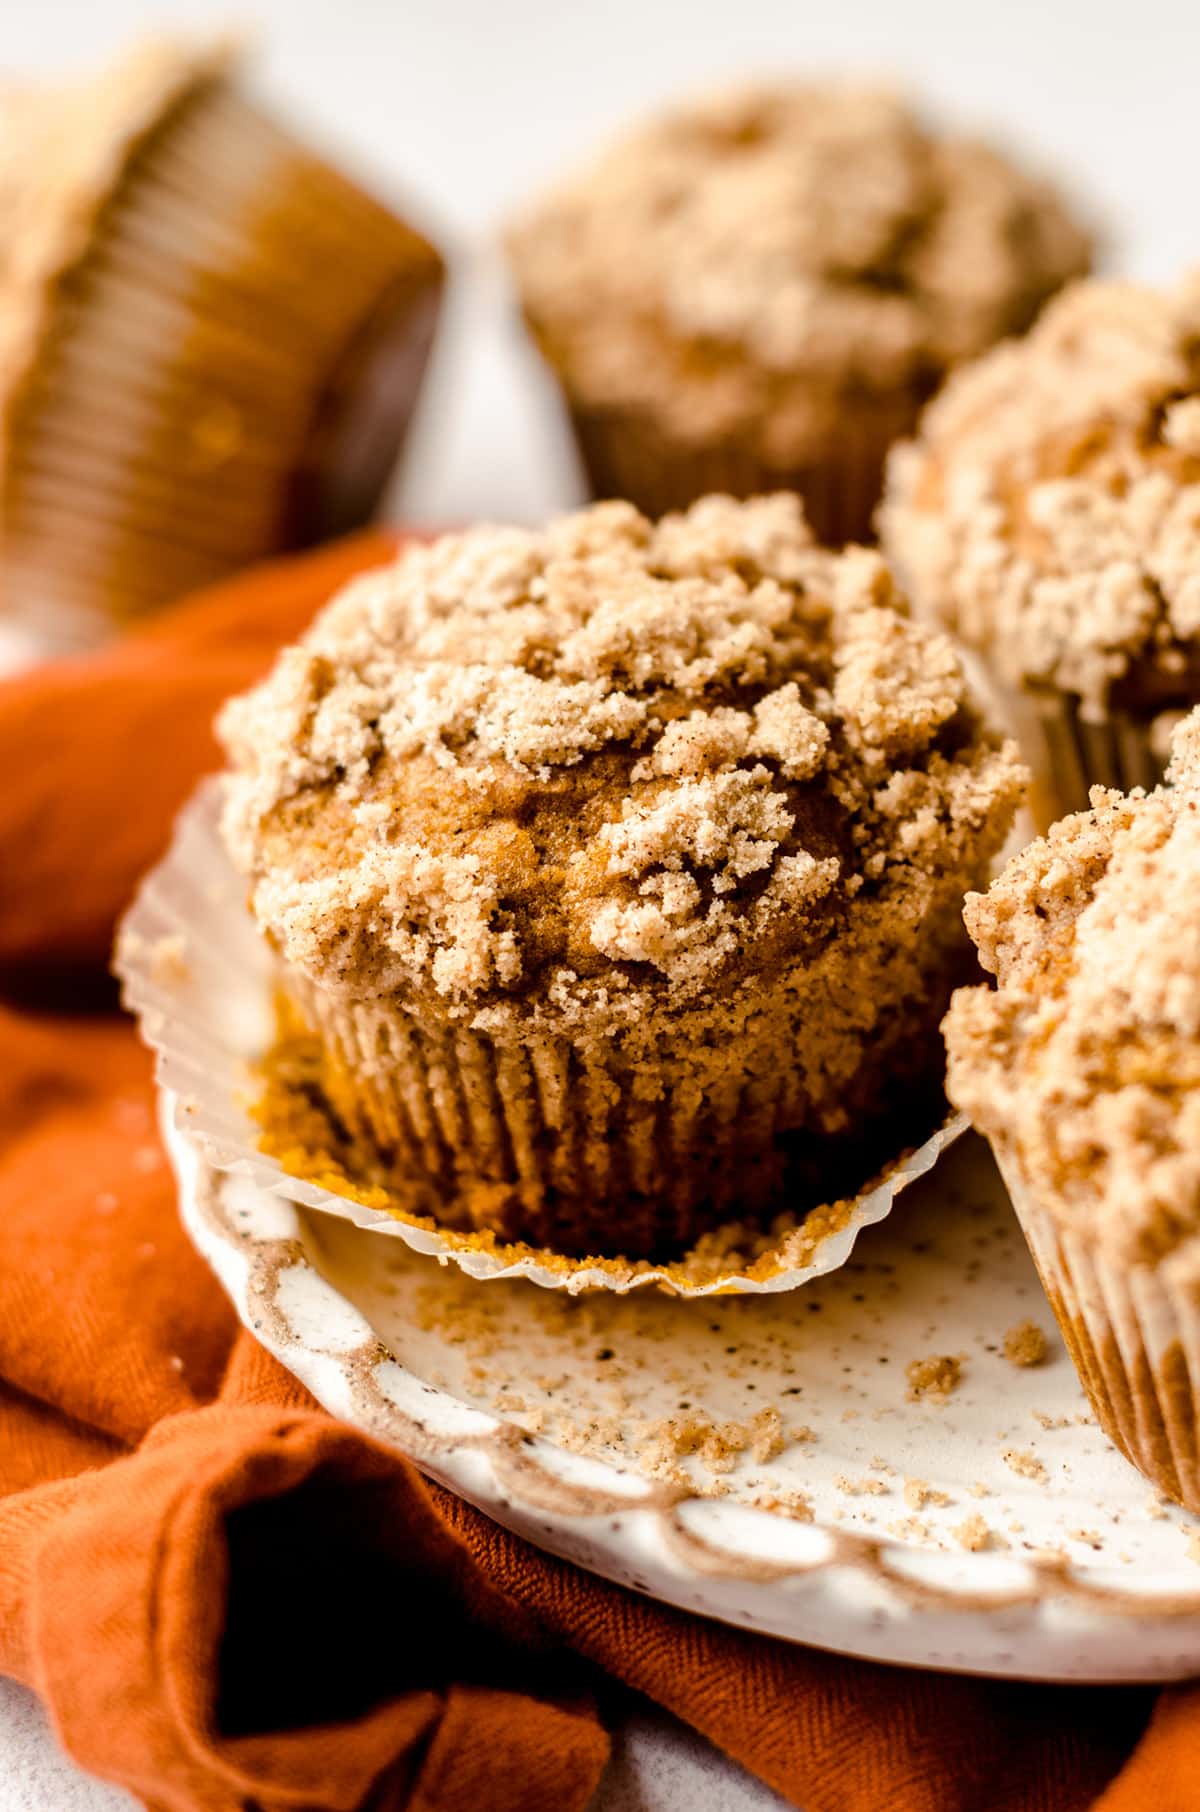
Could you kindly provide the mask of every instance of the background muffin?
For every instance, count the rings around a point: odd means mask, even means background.
[[[1051,190],[982,144],[931,133],[899,98],[873,89],[798,85],[746,88],[676,109],[622,141],[515,225],[509,245],[527,321],[565,394],[594,493],[629,497],[653,515],[685,504],[709,489],[744,495],[779,487],[799,489],[819,539],[835,542],[867,536],[888,445],[907,431],[949,367],[1028,325],[1049,295],[1088,267],[1090,243]]]
[[[1156,1485],[1194,1510],[1200,1510],[1200,880],[1200,715],[1197,711],[1176,734],[1168,785],[1149,795],[1098,794],[1094,810],[1068,818],[1017,858],[986,894],[969,900],[966,918],[984,964],[1000,985],[958,992],[946,1021],[950,1096],[990,1138],[1081,1379],[1107,1433]]]
[[[739,503],[716,497],[654,527],[627,504],[596,507],[537,531],[485,528],[414,549],[336,598],[263,686],[227,707],[220,727],[231,761],[224,831],[262,927],[281,952],[283,990],[320,1041],[319,1086],[374,1168],[401,1182],[418,1211],[573,1253],[668,1254],[731,1213],[764,1208],[789,1176],[788,1206],[838,1199],[930,1129],[941,1094],[940,1017],[967,953],[960,902],[1004,837],[1023,778],[1014,756],[980,729],[949,640],[907,622],[880,558],[861,550],[839,557],[814,546],[794,496]]]
[[[390,472],[414,403],[436,316],[442,265],[431,245],[240,97],[230,52],[158,42],[141,48],[95,80],[57,89],[11,90],[3,96],[0,195],[7,230],[0,252],[0,603],[46,636],[83,641],[264,554],[344,530],[369,516]]]
[[[895,450],[881,522],[884,543],[920,614],[941,619],[978,650],[1005,689],[1031,760],[1043,824],[1061,811],[1086,807],[1089,785],[1152,786],[1160,778],[1172,724],[1200,695],[1200,273],[1165,293],[1127,284],[1093,282],[1077,286],[1053,304],[1026,340],[1005,345],[954,377],[926,414],[916,443]]]

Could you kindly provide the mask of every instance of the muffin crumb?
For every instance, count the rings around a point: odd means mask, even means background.
[[[1048,1474],[1042,1461],[1030,1451],[1011,1448],[1004,1450],[1002,1457],[1006,1465],[1016,1474],[1039,1483],[1047,1482]]]
[[[963,1548],[971,1552],[980,1552],[992,1545],[994,1538],[993,1532],[980,1513],[972,1513],[952,1530],[953,1537]]]
[[[954,1355],[935,1355],[924,1359],[913,1360],[907,1365],[908,1397],[910,1401],[925,1400],[936,1402],[946,1400],[960,1385],[962,1374],[962,1360]]]
[[[1016,1367],[1033,1367],[1043,1364],[1049,1349],[1047,1337],[1043,1329],[1031,1320],[1025,1320],[1007,1329],[1003,1343],[1004,1357]]]
[[[945,1491],[932,1487],[926,1480],[911,1478],[904,1481],[903,1492],[905,1502],[914,1510],[919,1510],[927,1506],[939,1507],[948,1505],[953,1501]]]
[[[872,1496],[888,1495],[891,1488],[885,1480],[869,1476],[855,1480],[844,1474],[837,1474],[833,1481],[835,1488],[844,1495],[853,1496],[867,1495]]]
[[[815,1518],[811,1502],[803,1492],[796,1490],[774,1490],[759,1494],[749,1500],[752,1506],[803,1523],[812,1523]]]

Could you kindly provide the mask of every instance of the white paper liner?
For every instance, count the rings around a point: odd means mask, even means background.
[[[1200,1411],[1195,1386],[1200,1377],[1200,1311],[1194,1287],[1175,1274],[1169,1261],[1156,1267],[1108,1262],[1093,1241],[1062,1225],[1028,1188],[1015,1155],[998,1142],[993,1152],[1067,1346],[1094,1411],[1110,1439],[1152,1484],[1194,1513],[1200,1513]]]
[[[1113,711],[1091,720],[1083,715],[1077,697],[1046,687],[1003,687],[996,683],[991,693],[997,718],[1011,725],[1034,777],[1029,800],[1040,832],[1044,832],[1063,815],[1089,809],[1091,786],[1100,785],[1126,793],[1139,786],[1151,791],[1163,779],[1169,747],[1168,738],[1163,736],[1160,717],[1151,713],[1139,718],[1126,711]]]
[[[371,1207],[292,1174],[259,1148],[260,1130],[250,1112],[255,1092],[252,1066],[269,1049],[275,1034],[272,958],[246,906],[244,880],[234,871],[218,835],[220,781],[206,781],[180,816],[168,855],[147,877],[119,932],[116,965],[126,1006],[138,1017],[143,1038],[156,1054],[156,1078],[173,1103],[174,1123],[215,1168],[249,1176],[258,1186],[306,1206],[339,1215],[366,1230],[396,1236],[416,1251],[456,1264],[477,1279],[518,1278],[574,1293],[598,1287],[619,1292],[653,1283],[687,1297],[736,1292],[768,1293],[795,1288],[844,1265],[862,1228],[883,1220],[904,1188],[931,1169],[941,1152],[966,1129],[966,1116],[952,1116],[926,1141],[894,1165],[885,1178],[848,1204],[846,1219],[816,1244],[804,1239],[802,1227],[781,1238],[777,1269],[765,1277],[762,1253],[753,1262],[754,1276],[732,1266],[715,1274],[712,1260],[701,1282],[681,1275],[681,1265],[567,1259],[526,1246],[482,1247],[475,1236],[444,1230]]]

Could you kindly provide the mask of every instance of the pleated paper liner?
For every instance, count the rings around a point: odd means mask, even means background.
[[[342,532],[368,519],[389,476],[410,419],[430,346],[440,296],[442,261],[422,238],[242,99],[225,74],[209,72],[176,96],[128,157],[108,201],[97,210],[86,252],[56,280],[29,370],[10,399],[4,478],[4,608],[36,617],[41,632],[66,642],[93,641],[110,627],[266,554]]]
[[[913,395],[848,402],[827,445],[800,465],[786,466],[767,463],[757,451],[753,434],[708,445],[689,443],[664,432],[648,413],[570,404],[570,418],[592,493],[598,497],[626,497],[652,518],[683,507],[712,491],[745,497],[781,490],[798,491],[817,540],[830,546],[873,540],[872,516],[880,497],[887,454],[894,441],[913,431],[923,398]]]
[[[1157,1489],[1196,1514],[1200,1511],[1200,1269],[1171,1257],[1156,1267],[1107,1261],[1095,1241],[1061,1225],[1027,1186],[1014,1153],[996,1145],[995,1156],[1064,1339],[1098,1421],[1118,1449]]]
[[[1076,696],[1055,689],[1031,686],[994,688],[998,714],[1012,727],[1033,775],[1029,804],[1041,833],[1064,815],[1088,809],[1090,787],[1099,785],[1126,793],[1138,786],[1150,791],[1162,781],[1169,755],[1171,730],[1189,707],[1184,697],[1175,708],[1151,705],[1140,711],[1116,705],[1101,714],[1085,715]],[[1200,699],[1200,676],[1192,700]]]
[[[520,1278],[573,1293],[594,1288],[622,1291],[653,1284],[687,1297],[724,1292],[773,1292],[797,1287],[846,1263],[861,1229],[883,1219],[907,1185],[930,1170],[941,1152],[966,1126],[961,1116],[951,1118],[913,1149],[902,1152],[856,1194],[797,1215],[780,1214],[768,1227],[720,1228],[670,1264],[609,1258],[570,1258],[545,1248],[499,1241],[490,1234],[451,1231],[370,1180],[364,1186],[338,1168],[330,1175],[298,1175],[263,1147],[263,1130],[256,1111],[262,1095],[262,1065],[274,1043],[278,969],[246,906],[244,880],[234,871],[218,835],[220,782],[209,781],[182,815],[168,856],[147,879],[119,934],[117,964],[126,1003],[139,1017],[143,1036],[156,1053],[159,1083],[172,1096],[178,1126],[217,1168],[244,1175],[278,1195],[344,1218],[365,1229],[400,1238],[409,1246],[481,1279]]]

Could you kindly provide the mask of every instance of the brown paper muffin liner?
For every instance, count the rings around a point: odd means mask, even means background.
[[[4,470],[3,605],[55,639],[80,642],[265,554],[344,531],[369,517],[391,470],[411,415],[432,337],[441,283],[441,259],[423,239],[242,99],[223,75],[190,86],[131,152],[113,192],[93,221],[87,250],[60,275],[46,305],[37,348],[8,405]]]
[[[1137,786],[1152,789],[1161,781],[1169,753],[1169,732],[1177,714],[1159,711],[1142,715],[1116,708],[1098,718],[1083,715],[1078,697],[1049,687],[994,687],[999,715],[1016,736],[1033,775],[1029,803],[1040,832],[1063,816],[1089,807],[1089,789],[1096,784],[1126,792]]]
[[[1200,1513],[1200,1308],[1195,1287],[1172,1273],[1172,1266],[1120,1265],[1104,1260],[1092,1241],[1067,1228],[1028,1190],[1014,1155],[997,1144],[994,1153],[1068,1350],[1099,1423],[1118,1449],[1159,1490],[1193,1512]]]
[[[827,444],[803,465],[783,466],[766,463],[748,437],[699,446],[668,435],[645,414],[569,403],[570,419],[593,496],[626,498],[654,519],[712,492],[744,497],[790,489],[801,494],[814,535],[827,546],[873,539],[872,517],[882,491],[885,462],[892,443],[913,431],[924,398],[914,393],[847,406]]]
[[[291,1032],[307,1033],[311,1081],[348,1137],[355,1173],[402,1179],[401,1193],[418,1210],[455,1229],[487,1228],[503,1240],[526,1240],[569,1254],[619,1251],[634,1258],[681,1251],[703,1234],[735,1218],[761,1216],[784,1201],[820,1203],[852,1192],[902,1144],[898,1127],[914,1124],[924,1108],[924,1131],[935,1122],[934,1014],[926,1013],[927,1086],[898,1097],[876,1136],[869,1122],[847,1138],[788,1137],[798,1118],[799,1081],[779,1056],[775,1032],[728,1069],[715,1090],[684,1064],[623,1061],[616,1043],[539,1034],[503,1039],[451,1025],[430,1029],[387,1004],[345,1004],[290,970],[280,980],[284,1050]],[[911,1018],[890,1042],[902,1044],[910,1069],[917,1068],[921,1028]]]

